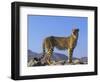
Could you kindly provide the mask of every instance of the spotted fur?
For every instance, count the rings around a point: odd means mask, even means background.
[[[51,64],[50,57],[51,59],[51,56],[53,53],[55,47],[60,50],[68,50],[68,62],[71,63],[72,63],[72,59],[73,51],[77,44],[78,36],[79,29],[74,29],[73,28],[72,33],[69,37],[61,37],[51,36],[44,39],[43,46],[43,54],[47,57],[45,59],[48,64]]]

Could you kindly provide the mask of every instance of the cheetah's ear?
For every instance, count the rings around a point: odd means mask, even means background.
[[[77,32],[79,32],[79,29],[77,29]]]

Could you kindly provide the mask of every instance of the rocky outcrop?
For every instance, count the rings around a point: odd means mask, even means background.
[[[50,65],[72,65],[83,64],[87,64],[88,62],[87,58],[88,59],[87,57],[77,58],[73,57],[73,61],[74,62],[70,63],[67,62],[68,58],[67,56],[63,54],[57,53],[53,52],[55,53],[51,56],[51,61],[52,61]],[[28,66],[27,64],[28,67],[37,66],[45,66],[49,64],[46,64],[46,62],[43,57],[43,55],[41,52],[40,54],[30,51],[28,51]]]

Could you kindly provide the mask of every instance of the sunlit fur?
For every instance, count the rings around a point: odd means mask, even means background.
[[[76,46],[78,38],[79,33],[78,35],[79,29],[73,29],[71,35],[68,37],[63,37],[51,36],[44,39],[43,46],[43,53],[45,57],[46,63],[48,63],[50,66],[51,62],[50,59],[52,54],[53,54],[54,49],[55,47],[60,50],[68,50],[68,62],[71,63],[72,63],[72,59],[73,51]]]

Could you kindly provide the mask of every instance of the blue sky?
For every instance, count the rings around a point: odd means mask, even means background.
[[[34,52],[41,53],[42,51],[42,45],[44,38],[48,37],[49,36],[54,36],[65,37],[70,36],[73,28],[76,27],[74,28],[79,28],[80,32],[79,30],[79,35],[78,42],[73,54],[74,57],[80,57],[78,58],[88,56],[87,52],[88,47],[87,44],[88,46],[87,41],[88,43],[87,39],[88,30],[87,31],[88,27],[87,28],[88,24],[88,18],[86,17],[77,17],[61,16],[50,16],[34,15],[29,15],[28,18],[28,49],[32,50]],[[57,52],[62,53],[66,55],[67,55],[67,51],[59,50],[56,49],[53,51]]]

